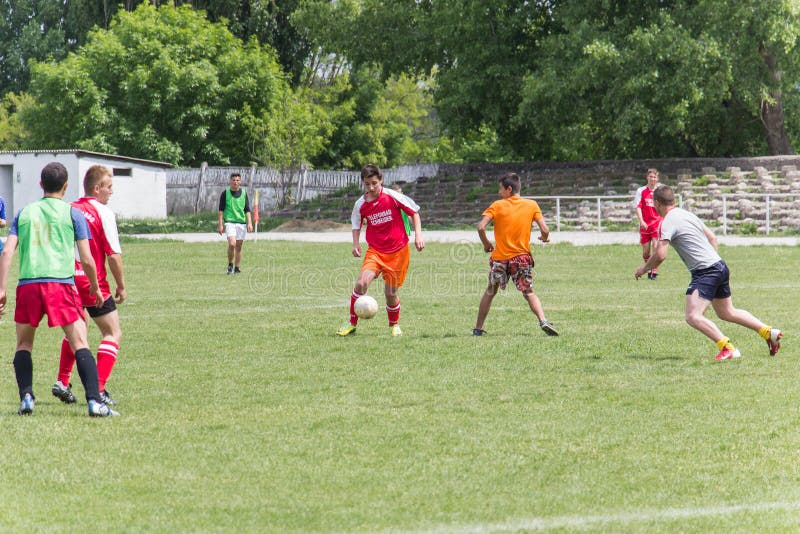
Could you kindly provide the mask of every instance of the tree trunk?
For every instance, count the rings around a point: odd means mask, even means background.
[[[777,84],[775,88],[769,95],[769,99],[762,99],[760,113],[761,119],[764,126],[769,155],[793,155],[793,149],[786,130],[782,100],[781,83],[782,72],[777,67],[777,62],[761,42],[759,46],[760,53]]]

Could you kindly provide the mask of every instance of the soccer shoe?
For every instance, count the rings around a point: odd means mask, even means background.
[[[233,273],[234,274],[241,274],[241,271],[239,267],[235,267]]]
[[[487,333],[485,330],[477,328],[474,328],[472,332],[472,335],[475,336],[481,336],[487,334]]]
[[[648,279],[652,280],[656,280],[658,276],[658,272],[652,270],[648,272]]]
[[[770,356],[776,355],[780,348],[780,341],[783,333],[779,330],[774,328],[770,332],[770,337],[766,341],[768,345],[769,349]]]
[[[18,415],[22,416],[25,415],[29,415],[33,413],[34,405],[34,401],[33,397],[30,393],[26,393],[20,403],[18,411]]]
[[[107,390],[100,391],[100,395],[102,402],[109,406],[113,406],[117,405],[117,403],[110,395]]]
[[[553,324],[545,320],[540,322],[540,327],[547,335],[552,336],[558,336],[559,334],[555,328]]]
[[[403,333],[398,323],[394,325],[392,325],[390,331],[392,336],[395,337],[399,337],[403,335]]]
[[[71,386],[65,386],[61,381],[57,381],[52,388],[52,394],[62,402],[66,404],[71,404],[76,402],[76,398],[71,390]]]
[[[90,417],[100,417],[119,416],[120,414],[110,408],[104,403],[100,402],[90,399],[88,402],[88,413]]]
[[[741,355],[739,350],[735,348],[732,349],[728,348],[723,348],[719,353],[714,359],[717,361],[729,360],[730,359],[739,358]]]
[[[351,334],[355,334],[357,326],[349,323],[346,324],[346,325],[340,328],[336,331],[336,334],[340,336],[347,336]]]
[[[226,272],[227,275],[231,275],[233,272],[233,266],[232,264],[228,264]]]

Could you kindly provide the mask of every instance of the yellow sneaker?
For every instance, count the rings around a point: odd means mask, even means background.
[[[356,326],[349,323],[346,324],[346,325],[340,328],[336,331],[336,334],[340,336],[347,336],[356,332]]]
[[[402,331],[399,325],[400,324],[396,324],[391,326],[391,335],[395,337],[398,337],[403,335]]]

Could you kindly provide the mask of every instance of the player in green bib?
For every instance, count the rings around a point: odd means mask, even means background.
[[[12,223],[4,250],[0,256],[0,314],[4,313],[7,300],[6,291],[10,266],[16,250],[20,250],[19,282],[17,286],[15,316],[17,345],[13,363],[20,397],[19,415],[30,415],[34,408],[32,348],[37,327],[45,314],[48,318],[48,326],[61,326],[76,356],[77,369],[84,387],[90,417],[119,415],[101,401],[96,363],[87,343],[87,333],[82,304],[74,285],[75,251],[77,247],[82,267],[88,278],[98,306],[102,304],[96,269],[89,247],[90,232],[84,214],[62,200],[67,188],[67,170],[61,163],[53,162],[42,169],[40,184],[44,192],[44,197],[22,209]]]
[[[253,231],[250,207],[246,191],[241,188],[241,177],[239,173],[232,173],[230,179],[229,187],[225,189],[219,197],[218,230],[219,235],[225,234],[228,242],[227,255],[228,259],[227,274],[240,274],[240,265],[242,257],[242,246],[247,232]]]

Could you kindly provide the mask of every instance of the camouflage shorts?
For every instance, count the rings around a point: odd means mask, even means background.
[[[530,254],[524,254],[502,261],[490,260],[490,283],[500,285],[501,289],[505,289],[509,279],[513,281],[517,289],[523,292],[532,289],[534,260]]]

